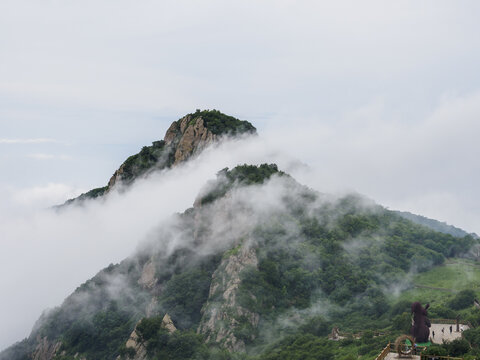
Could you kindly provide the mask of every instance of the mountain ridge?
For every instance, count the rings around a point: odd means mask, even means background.
[[[279,332],[301,329],[319,316],[314,308],[324,302],[336,303],[349,309],[335,315],[336,323],[358,307],[369,318],[379,321],[389,313],[389,306],[379,286],[399,278],[413,266],[442,264],[446,256],[457,256],[474,241],[468,237],[463,240],[447,235],[428,231],[379,206],[352,195],[334,200],[307,188],[279,171],[275,164],[257,166],[245,165],[219,171],[215,184],[208,184],[192,208],[177,216],[171,227],[163,229],[154,242],[117,265],[110,265],[80,287],[58,308],[45,315],[38,323],[31,336],[23,344],[30,352],[32,359],[74,359],[77,352],[81,359],[152,359],[168,351],[170,358],[188,359],[203,353],[203,359],[227,359],[236,354],[249,353],[266,341],[266,329],[278,327],[278,316],[292,317],[291,313],[305,313],[300,318],[288,320],[299,324]],[[161,320],[168,314],[178,330],[169,335],[161,325]],[[176,234],[178,243],[172,250],[165,250],[172,232]],[[410,247],[410,258],[399,251],[405,246]],[[210,190],[220,188],[215,193],[212,199]],[[315,334],[326,334],[324,327]],[[0,359],[18,359],[0,355]],[[131,338],[141,339],[132,345]],[[145,345],[140,352],[139,343]],[[379,234],[385,238],[379,242]]]
[[[471,236],[475,238],[480,238],[476,233],[470,233],[462,229],[446,223],[420,215],[409,212],[403,211],[394,211],[399,215],[405,218],[418,224],[423,225],[433,230],[454,236],[459,237],[467,236]]]
[[[301,184],[274,164],[244,165],[219,170],[215,179],[208,182],[193,201],[193,206],[159,225],[153,237],[120,263],[106,267],[77,288],[60,306],[43,314],[35,325],[29,337],[0,353],[0,360],[114,360],[181,359],[230,359],[273,360],[295,355],[298,359],[318,358],[333,359],[336,355],[356,351],[356,358],[367,358],[385,346],[386,336],[368,340],[360,347],[354,341],[334,343],[326,339],[327,332],[338,325],[349,331],[387,329],[392,334],[399,334],[401,320],[409,305],[404,303],[391,303],[387,294],[393,283],[408,288],[404,280],[413,271],[424,271],[444,263],[445,259],[465,254],[479,241],[471,236],[457,237],[430,230],[360,196],[351,194],[338,198],[320,193]],[[163,149],[170,144],[176,144],[175,150],[167,153],[172,165],[193,159],[196,153],[217,140],[213,131],[205,130],[209,120],[189,115],[172,124],[159,148]],[[112,187],[128,184],[156,169],[157,160],[135,169],[129,178],[129,163],[113,176]],[[177,330],[169,331],[164,324],[164,318],[169,320]],[[241,128],[236,134],[252,133],[251,127]],[[220,117],[226,124],[223,129],[228,128],[228,118]]]
[[[240,120],[231,116],[224,114],[217,110],[197,110],[196,112],[188,114],[171,124],[164,136],[163,140],[155,141],[149,146],[144,146],[140,152],[127,158],[114,173],[109,180],[106,186],[93,189],[74,198],[66,201],[64,205],[96,198],[104,196],[115,187],[127,187],[137,179],[152,172],[171,168],[199,154],[202,150],[226,137],[256,134],[256,128],[249,122],[245,120]]]

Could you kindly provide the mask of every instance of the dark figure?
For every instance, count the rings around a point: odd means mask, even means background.
[[[449,327],[450,333],[452,333],[453,327],[452,329],[452,325]]]
[[[432,332],[432,338],[436,337],[435,336],[435,332],[433,330]]]
[[[427,309],[429,308],[429,304],[427,304],[424,309],[419,302],[414,302],[411,307],[411,311],[413,314],[413,324],[411,328],[411,334],[415,339],[415,341],[421,343],[428,342],[429,337],[430,333],[430,329],[431,324],[427,316]]]
[[[444,328],[442,328],[441,332],[442,330],[442,334],[444,334]]]

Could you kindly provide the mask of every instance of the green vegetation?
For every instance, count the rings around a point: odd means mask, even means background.
[[[1,352],[0,353],[0,359],[4,360],[31,360],[30,353],[34,346],[33,339],[25,339],[17,343]]]
[[[119,180],[125,184],[130,184],[137,178],[155,169],[163,169],[172,165],[174,161],[173,153],[171,148],[166,146],[165,141],[161,140],[153,142],[151,146],[144,146],[140,152],[127,158],[127,159],[113,175],[118,177],[117,180]],[[109,188],[109,185],[102,187],[93,189],[87,192],[82,194],[76,198],[67,200],[64,205],[71,204],[76,201],[81,201],[93,199],[103,196]]]
[[[431,302],[430,317],[454,318],[458,315],[475,326],[480,325],[480,309],[474,309],[472,304],[480,285],[480,268],[474,261],[457,259],[479,242],[471,236],[458,238],[426,228],[355,195],[334,199],[319,194],[297,183],[273,164],[264,164],[259,166],[243,165],[220,171],[216,180],[210,183],[199,202],[209,206],[196,206],[178,217],[174,225],[163,232],[160,228],[151,244],[120,264],[109,266],[83,285],[59,308],[45,315],[21,350],[34,346],[36,336],[62,342],[62,355],[55,360],[71,360],[75,354],[101,360],[132,355],[125,343],[138,320],[137,330],[152,359],[232,359],[255,360],[292,359],[370,359],[375,357],[389,341],[408,331],[410,324],[410,305],[412,301]],[[234,324],[233,335],[246,344],[246,353],[229,354],[216,348],[215,339],[206,339],[197,332],[209,295],[212,278],[216,271],[225,270],[215,281],[226,281],[228,269],[219,266],[236,257],[230,267],[237,267],[240,280],[233,286],[235,306],[247,311],[233,315],[228,307],[222,308],[226,295],[217,289],[212,296],[223,312],[218,323]],[[278,193],[278,208],[261,218],[254,208],[256,199],[241,204],[242,218],[248,225],[239,231],[222,216],[238,208],[218,201],[231,191],[254,185],[257,190],[276,174],[284,189]],[[480,331],[472,329],[464,332],[467,339],[431,349],[455,355],[474,356],[480,347]],[[147,262],[154,262],[156,282],[148,290],[137,282]],[[247,242],[255,250],[256,262],[245,267],[237,263]],[[179,330],[171,334],[161,327],[161,320],[167,312]],[[335,326],[351,335],[339,341],[328,340],[327,335]],[[150,161],[151,150],[144,150],[142,157],[133,158],[132,165]],[[145,319],[145,310],[153,297],[156,307],[150,309],[154,316]],[[250,314],[258,315],[258,325],[251,320]],[[218,235],[219,220],[226,230]],[[374,331],[383,331],[383,335],[374,337]],[[173,250],[164,244],[174,244]]]
[[[465,259],[459,259],[455,258],[448,261],[442,266],[435,267],[427,272],[420,273],[414,276],[409,281],[411,288],[400,295],[400,299],[408,300],[414,298],[423,303],[429,302],[432,306],[445,303],[453,298],[458,291],[469,289],[475,291],[478,297],[480,294],[480,266],[473,261]]]
[[[104,195],[108,188],[108,185],[104,187],[96,188],[82,194],[76,198],[67,200],[64,205],[67,205],[72,203],[75,201],[81,201],[93,199],[97,198]]]
[[[473,301],[480,293],[480,268],[477,262],[465,259],[455,258],[449,260],[442,266],[434,267],[428,271],[415,275],[411,282],[412,288],[402,293],[394,306],[397,313],[404,312],[394,317],[392,329],[403,329],[404,334],[409,327],[410,318],[409,305],[413,299],[420,301],[424,304],[429,302],[431,306],[429,312],[430,319],[438,318],[443,319],[454,319],[458,316],[463,323],[468,322],[477,328],[464,331],[464,339],[459,339],[443,345],[434,345],[429,348],[427,354],[434,355],[446,355],[463,357],[467,359],[477,358],[480,354],[480,327],[480,309],[474,308]]]
[[[77,352],[87,357],[102,360],[112,359],[118,355],[121,348],[125,343],[141,315],[134,309],[144,309],[150,299],[150,295],[138,285],[135,279],[139,274],[136,264],[131,260],[126,260],[118,265],[110,265],[90,280],[83,284],[57,308],[46,314],[40,319],[32,337],[45,337],[50,340],[58,339],[62,342],[61,350],[62,356],[58,355],[54,360],[71,360]],[[110,280],[114,277],[118,283],[117,287],[112,288]],[[111,293],[115,291],[115,297]]]
[[[259,358],[262,360],[283,360],[287,359],[296,360],[329,360],[334,358],[334,342],[316,337],[307,333],[306,335],[288,336],[283,339],[273,347],[269,349],[271,351],[266,351],[264,355]]]
[[[96,359],[110,359],[114,355],[119,355],[118,351],[130,334],[135,323],[128,311],[118,309],[115,303],[112,303],[107,310],[96,313],[91,320],[84,320],[80,319],[74,322],[72,326],[62,334],[62,346],[61,351],[65,350],[67,355],[73,355],[77,353],[85,354]]]
[[[199,323],[201,316],[200,310],[208,297],[212,273],[201,269],[192,269],[174,276],[166,283],[164,292],[162,293],[161,300],[162,307],[172,318],[175,322],[176,326],[182,329],[188,329]]]
[[[266,294],[263,312],[272,307],[277,309],[294,305],[301,308],[309,305],[311,298],[315,291],[320,290],[332,301],[344,306],[357,299],[356,305],[351,309],[357,312],[361,309],[368,315],[379,316],[386,312],[388,308],[387,299],[378,286],[390,286],[392,281],[400,281],[412,267],[418,268],[420,259],[424,259],[421,269],[427,270],[427,263],[431,267],[444,261],[444,255],[428,248],[432,238],[439,245],[452,241],[451,236],[431,232],[422,227],[408,226],[389,212],[373,213],[359,214],[347,213],[340,216],[334,226],[325,226],[315,219],[303,218],[299,224],[296,219],[292,225],[287,218],[276,224],[277,230],[273,234],[271,223],[267,227],[267,231],[259,231],[255,234],[267,245],[259,248],[261,258],[258,269],[252,269],[246,274],[242,286],[249,287],[248,292]],[[349,252],[344,250],[352,246],[349,240],[362,233],[362,243]],[[304,236],[300,243],[296,233],[289,235],[288,228],[294,226],[298,227]],[[283,238],[284,248],[279,246],[279,238]],[[375,237],[378,233],[382,234],[382,242]],[[257,306],[263,302],[261,296]],[[273,303],[268,300],[269,296]]]
[[[473,303],[476,296],[476,294],[473,290],[469,289],[466,289],[461,291],[457,294],[455,296],[448,304],[451,309],[455,310],[459,310],[464,309],[468,307],[471,307]]]
[[[192,118],[191,123],[189,124],[193,124],[196,118],[201,117],[204,121],[205,127],[210,130],[213,134],[220,135],[236,135],[244,133],[256,133],[256,128],[249,122],[240,120],[222,113],[219,111],[214,109],[212,110],[202,110],[197,109],[195,113],[189,114]]]
[[[242,244],[239,244],[239,245],[226,251],[223,255],[222,258],[225,259],[229,258],[230,256],[234,256],[238,254],[242,246]]]
[[[328,340],[325,336],[321,337],[306,333],[298,333],[294,335],[289,335],[280,340],[273,343],[267,347],[263,354],[251,359],[260,360],[281,360],[286,359],[290,360],[317,359],[323,359],[328,360],[332,359],[351,360],[370,360],[376,357],[379,353],[378,349],[382,349],[388,342],[392,340],[392,336],[374,336],[372,332],[365,332],[363,335],[357,338],[350,337],[337,341]]]
[[[123,182],[128,183],[152,169],[162,169],[170,166],[174,163],[173,154],[170,148],[166,147],[164,140],[153,142],[151,146],[144,146],[141,151],[137,154],[130,156],[121,166],[120,178]]]
[[[124,183],[128,183],[149,171],[155,169],[161,169],[169,167],[174,163],[174,147],[166,145],[164,140],[153,142],[151,146],[146,146],[137,154],[130,156],[122,165],[118,174]],[[196,118],[201,117],[204,121],[206,127],[214,134],[220,135],[224,134],[233,135],[237,135],[243,133],[253,133],[257,130],[247,121],[242,121],[230,116],[224,114],[217,110],[205,110],[203,111],[197,110],[194,114],[189,114],[192,118],[190,125],[193,125]]]
[[[240,184],[244,186],[255,184],[261,184],[268,180],[272,175],[276,174],[282,176],[287,175],[283,172],[278,170],[277,164],[262,164],[258,166],[243,164],[245,165],[240,165],[229,171],[228,168],[223,169],[219,174],[221,178],[223,175],[228,181],[230,183],[236,183]]]
[[[432,355],[436,355],[457,357],[472,358],[468,354],[474,356],[475,354],[469,353],[471,349],[469,344],[467,340],[463,339],[456,339],[452,341],[441,345],[433,345],[426,350],[423,354]]]
[[[166,329],[162,328],[162,320],[163,316],[157,316],[152,318],[143,318],[137,326],[136,330],[141,342],[147,344],[147,351],[150,358],[155,359],[163,359],[180,360],[195,359],[200,360],[204,359],[219,360],[225,360],[230,359],[229,353],[215,348],[210,348],[206,345],[202,336],[192,331],[182,331],[178,330],[173,333],[169,333]]]
[[[462,237],[466,236],[471,235],[475,237],[479,237],[475,234],[470,234],[463,230],[454,226],[432,219],[420,215],[416,215],[408,212],[395,211],[395,213],[413,222],[427,227],[435,231],[444,233],[449,234],[456,237]]]
[[[154,141],[151,146],[144,146],[140,152],[127,158],[114,175],[116,179],[127,185],[131,183],[137,178],[151,171],[164,169],[172,166],[175,161],[175,156],[176,146],[181,135],[179,129],[180,120],[173,123],[177,128],[176,137],[172,143],[167,146],[164,140]],[[206,128],[216,135],[223,135],[234,136],[246,133],[251,134],[256,133],[256,129],[249,121],[240,120],[222,113],[217,110],[201,110],[197,109],[195,113],[188,114],[191,118],[188,125],[194,125],[196,120],[201,117]],[[82,201],[96,198],[105,194],[111,184],[107,186],[91,190],[83,194],[76,198],[67,200],[64,205],[70,204],[76,201]]]
[[[208,184],[208,191],[204,194],[202,194],[200,202],[202,204],[210,203],[223,196],[234,187],[258,184],[262,184],[266,181],[271,178],[272,175],[287,176],[284,172],[278,170],[277,164],[262,164],[258,166],[243,164],[245,165],[240,165],[231,170],[227,168],[222,169],[221,171],[217,173],[217,180]]]

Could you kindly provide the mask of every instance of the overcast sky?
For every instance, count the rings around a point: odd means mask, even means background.
[[[85,190],[105,185],[114,171],[128,156],[162,137],[171,122],[196,109],[216,109],[253,123],[259,130],[261,145],[247,145],[255,151],[244,158],[237,154],[224,162],[275,160],[289,169],[299,180],[322,192],[357,191],[392,209],[407,210],[444,221],[480,234],[479,174],[480,94],[480,1],[221,1],[31,0],[1,0],[0,9],[0,211],[4,223],[31,226],[32,211],[60,202]],[[39,306],[54,306],[102,263],[118,261],[139,239],[134,236],[123,250],[111,258],[102,257],[76,278],[68,280],[55,296],[39,301]],[[19,296],[29,296],[15,290],[24,279],[5,267],[0,282],[13,294],[7,301],[2,294],[3,308],[16,306]],[[6,257],[21,253],[14,243],[23,236],[11,229],[0,234],[1,253]],[[39,310],[34,308],[14,334],[0,334],[0,348],[24,335]],[[186,197],[176,206],[165,207],[165,215],[194,202]],[[198,183],[215,174],[216,162],[202,171]],[[21,265],[25,273],[34,272],[34,260]]]

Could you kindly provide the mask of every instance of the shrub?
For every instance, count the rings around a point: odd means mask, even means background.
[[[449,305],[452,309],[457,310],[463,309],[473,305],[473,302],[476,296],[475,292],[474,291],[470,289],[466,289],[459,292],[449,303]]]
[[[411,322],[411,315],[405,312],[405,313],[398,315],[393,319],[392,324],[392,328],[398,330],[402,331],[403,333],[407,334],[410,332]]]

